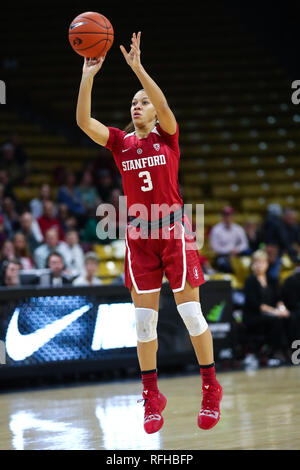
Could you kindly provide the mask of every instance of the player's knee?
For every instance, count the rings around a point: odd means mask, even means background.
[[[152,309],[146,308],[136,308],[135,310],[137,338],[139,342],[149,342],[155,340],[157,337],[158,312]]]
[[[204,333],[208,327],[206,320],[203,315],[201,308],[200,302],[191,301],[193,302],[188,302],[177,305],[178,312],[183,320],[186,327],[188,331],[191,336],[198,336]]]

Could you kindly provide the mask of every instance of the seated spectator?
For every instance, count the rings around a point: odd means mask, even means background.
[[[59,187],[57,197],[58,202],[66,204],[71,214],[78,216],[83,215],[85,212],[84,207],[79,197],[75,190],[75,174],[71,171],[67,171],[65,177],[65,184]]]
[[[59,221],[62,227],[64,233],[69,230],[74,229],[74,230],[78,230],[78,221],[76,217],[70,213],[70,212],[66,204],[62,203],[58,205],[57,219],[59,220]]]
[[[113,178],[110,171],[106,169],[104,169],[99,171],[97,182],[97,189],[100,197],[103,202],[109,202],[109,198],[111,194],[112,189],[114,189]]]
[[[283,224],[284,229],[286,233],[287,244],[295,249],[298,256],[300,253],[300,227],[298,223],[297,222],[297,213],[295,210],[291,209],[286,209],[283,214],[282,218]]]
[[[64,233],[65,233],[68,228],[67,223],[68,218],[70,217],[70,213],[68,207],[65,203],[60,203],[59,205],[58,203],[57,218],[61,226]]]
[[[267,273],[268,267],[268,258],[266,253],[262,250],[257,250],[252,256],[252,273],[246,280],[244,288],[245,300],[243,308],[243,322],[246,327],[248,334],[257,335],[263,335],[267,344],[270,348],[269,355],[285,361],[288,347],[287,326],[289,322],[290,313],[280,299],[280,293],[278,283],[270,278]]]
[[[23,147],[19,134],[15,133],[10,136],[8,143],[12,144],[14,147],[14,155],[15,159],[20,167],[22,168],[22,171],[27,172],[27,162],[28,160],[27,155]]]
[[[296,267],[294,273],[287,278],[285,280],[282,287],[282,299],[288,310],[289,310],[294,321],[292,331],[290,331],[290,345],[295,340],[300,338],[300,255],[298,255],[296,262]]]
[[[83,273],[84,269],[84,253],[82,248],[79,243],[79,238],[78,233],[75,229],[71,229],[67,231],[65,238],[66,243],[66,247],[64,253],[66,266],[68,274],[72,276],[73,278]]]
[[[20,271],[21,267],[17,259],[12,259],[10,260],[5,262],[2,266],[2,271],[3,275],[2,278],[2,284],[3,286],[12,287],[16,287],[20,285]]]
[[[247,254],[250,255],[259,248],[258,233],[258,224],[253,219],[249,218],[246,222],[244,226],[245,233],[248,241],[248,246],[249,246],[248,250],[246,250]]]
[[[38,246],[40,246],[43,241],[43,236],[38,223],[32,216],[31,212],[24,212],[20,217],[20,231],[25,235],[26,241],[28,244],[29,250],[32,255]]]
[[[278,245],[274,244],[267,244],[264,249],[267,254],[269,267],[268,268],[268,273],[269,277],[277,281],[279,281],[280,270],[281,268],[281,256],[280,254]]]
[[[1,148],[1,169],[4,169],[6,172],[10,183],[14,185],[23,181],[24,175],[22,171],[22,167],[18,163],[15,156],[15,150],[14,145],[10,143],[5,143]]]
[[[13,238],[13,243],[15,251],[16,256],[19,261],[21,265],[23,270],[26,270],[34,268],[34,264],[32,258],[27,241],[25,235],[21,232],[16,232]]]
[[[4,186],[3,195],[3,199],[6,197],[10,197],[12,200],[16,202],[16,200],[17,200],[13,190],[13,186],[9,180],[8,175],[5,169],[0,169],[0,183]]]
[[[45,268],[47,259],[50,253],[55,252],[53,251],[60,253],[64,260],[68,249],[65,242],[59,240],[58,232],[56,228],[52,227],[46,231],[45,238],[45,242],[36,249],[33,254],[35,264],[36,268],[41,269]]]
[[[259,242],[265,243],[267,247],[267,245],[277,246],[280,259],[284,252],[288,254],[293,261],[297,255],[297,251],[290,242],[286,224],[285,225],[282,219],[282,210],[280,205],[275,203],[269,205],[267,209],[267,213],[264,220],[261,225],[259,229],[258,238],[259,236]]]
[[[100,262],[99,258],[97,254],[93,252],[88,252],[85,256],[85,272],[74,280],[73,283],[74,286],[78,286],[85,285],[83,286],[96,285],[102,285],[102,281],[100,279],[97,275],[99,267]]]
[[[110,284],[110,285],[125,286],[125,274],[124,272],[120,274],[120,275],[113,279],[111,283]]]
[[[4,218],[2,214],[0,214],[0,246],[2,246],[5,240],[6,241],[8,238],[8,234],[5,227],[4,222]]]
[[[60,240],[64,240],[64,234],[60,223],[58,219],[56,218],[55,213],[55,207],[53,201],[49,200],[47,200],[43,202],[43,213],[37,220],[44,238],[45,238],[45,234],[48,229],[51,228],[55,228],[58,230],[59,238]]]
[[[6,240],[3,244],[1,248],[1,257],[0,262],[3,263],[4,261],[8,261],[16,258],[15,248],[13,242],[10,240]]]
[[[35,219],[37,219],[42,216],[44,211],[44,207],[43,205],[44,201],[52,200],[51,193],[51,189],[50,185],[45,183],[41,186],[40,190],[40,194],[39,198],[35,198],[30,201],[30,211]],[[56,215],[56,209],[54,206],[54,215]]]
[[[4,220],[4,224],[9,236],[12,236],[14,232],[20,228],[19,215],[16,209],[14,200],[9,197],[5,197],[3,201],[2,208],[2,213]]]
[[[111,240],[106,236],[106,232],[99,223],[104,217],[98,217],[89,217],[82,230],[80,236],[82,242],[87,243],[93,243],[105,245],[106,244],[110,244]],[[104,236],[97,236],[102,235]]]
[[[72,282],[71,278],[65,273],[64,274],[65,268],[64,259],[60,253],[56,252],[51,252],[47,258],[46,263],[46,267],[50,269],[51,273],[49,282],[52,287],[58,287],[64,285],[70,285]]]
[[[228,206],[222,210],[222,216],[223,220],[214,226],[212,228],[210,232],[210,244],[212,249],[217,255],[214,261],[215,268],[219,271],[227,273],[228,272],[232,272],[231,262],[231,258],[238,255],[247,254],[249,246],[246,234],[243,227],[233,222],[233,216],[234,212],[233,208]]]
[[[79,201],[80,200],[84,208],[84,210],[90,214],[95,214],[97,206],[100,204],[101,200],[99,196],[98,192],[96,188],[93,184],[93,179],[92,175],[90,171],[85,171],[80,181],[80,183],[75,189],[75,194]]]

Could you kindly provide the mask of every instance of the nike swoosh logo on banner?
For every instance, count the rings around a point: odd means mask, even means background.
[[[19,332],[18,324],[18,320],[20,312],[20,308],[16,308],[11,319],[7,329],[6,340],[6,352],[14,361],[23,360],[30,356],[80,317],[91,308],[91,305],[86,305],[70,313],[48,325],[35,331],[35,332],[24,335]]]

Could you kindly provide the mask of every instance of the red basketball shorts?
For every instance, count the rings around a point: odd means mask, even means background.
[[[200,258],[194,238],[190,234],[192,230],[191,225],[186,215],[184,217],[184,226],[181,221],[177,221],[170,225],[150,231],[147,238],[143,235],[143,229],[129,224],[126,233],[125,280],[125,285],[130,291],[133,285],[137,293],[149,293],[159,291],[161,287],[164,273],[169,282],[173,292],[178,292],[184,289],[187,280],[192,287],[199,286],[205,282],[203,273],[200,262]]]

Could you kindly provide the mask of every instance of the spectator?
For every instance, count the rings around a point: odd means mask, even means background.
[[[68,222],[67,222],[70,216],[69,210],[67,205],[65,203],[61,203],[59,204],[58,205],[57,218],[61,226],[64,233],[67,231],[68,227]]]
[[[233,222],[233,217],[234,211],[232,207],[228,206],[222,210],[222,216],[223,220],[212,228],[210,234],[210,244],[212,249],[217,255],[214,263],[216,269],[222,272],[232,272],[231,261],[231,257],[239,255],[246,254],[249,247],[247,237],[243,228],[239,225]]]
[[[75,174],[71,171],[67,171],[65,177],[65,185],[61,186],[58,191],[57,199],[59,203],[65,203],[67,206],[71,214],[78,216],[83,215],[85,211],[84,207],[75,190]]]
[[[21,232],[18,232],[14,234],[13,243],[16,255],[21,265],[23,270],[26,270],[34,268],[34,264],[32,258],[28,245],[25,235]]]
[[[9,261],[5,262],[2,266],[3,275],[2,284],[3,286],[12,287],[16,287],[20,285],[20,271],[21,267],[17,259],[12,259]]]
[[[110,284],[111,285],[125,286],[125,273],[123,273],[125,272],[121,273],[118,277],[114,278]]]
[[[287,278],[285,280],[282,287],[282,299],[288,310],[289,310],[294,321],[293,328],[290,332],[290,344],[295,340],[300,338],[300,256],[299,254],[296,260],[296,265],[295,272]]]
[[[15,247],[14,246],[13,242],[10,240],[6,240],[3,244],[1,248],[1,263],[4,263],[2,262],[12,260],[16,259]]]
[[[286,209],[283,214],[282,218],[283,224],[286,234],[287,244],[295,249],[298,256],[300,253],[300,228],[298,223],[297,222],[297,213],[295,210],[291,209]]]
[[[49,228],[56,228],[58,232],[60,240],[64,240],[64,234],[61,225],[59,221],[55,216],[55,209],[54,202],[50,200],[45,200],[43,203],[43,212],[42,216],[38,217],[37,221],[39,225],[44,238],[45,238],[45,234]]]
[[[100,260],[96,253],[92,252],[88,252],[85,256],[85,273],[78,277],[73,281],[73,285],[75,286],[86,285],[84,286],[93,285],[102,285],[102,282],[97,275],[99,268]]]
[[[280,299],[280,295],[278,283],[270,278],[267,273],[268,267],[268,257],[265,251],[258,250],[252,254],[252,272],[246,280],[244,288],[245,300],[243,308],[243,323],[245,324],[248,334],[255,335],[263,335],[270,349],[269,354],[271,359],[272,356],[282,360],[286,359],[286,354],[288,346],[288,339],[286,331],[287,323],[289,321],[290,313]]]
[[[8,142],[14,146],[14,153],[15,159],[18,164],[22,169],[23,171],[27,171],[27,156],[22,145],[20,137],[17,133],[13,133],[15,134],[12,134]]]
[[[53,251],[60,253],[64,260],[65,260],[66,253],[68,248],[64,241],[59,241],[59,237],[58,232],[56,228],[52,227],[46,231],[45,238],[45,242],[37,248],[34,252],[34,258],[35,264],[38,269],[42,269],[46,267],[46,262],[48,257],[50,253],[55,252]]]
[[[3,195],[3,199],[6,197],[10,197],[12,200],[16,202],[16,197],[13,190],[13,187],[9,180],[7,172],[5,169],[0,169],[0,183],[4,186]]]
[[[249,246],[247,253],[249,255],[251,254],[259,248],[259,243],[258,236],[257,231],[258,233],[258,224],[253,219],[249,218],[246,222],[244,226],[244,228],[248,242],[248,246]]]
[[[49,184],[46,183],[41,186],[40,191],[40,196],[39,198],[35,198],[30,201],[30,210],[34,218],[37,219],[43,215],[44,208],[43,204],[45,200],[46,201],[51,200],[51,188]],[[54,207],[54,214],[56,214],[56,211]]]
[[[58,209],[57,218],[59,221],[62,227],[64,233],[69,230],[72,229],[77,230],[78,228],[78,222],[77,218],[73,215],[71,215],[67,206],[65,203],[62,203],[58,205]]]
[[[1,148],[1,169],[4,169],[6,172],[9,180],[13,185],[19,183],[23,180],[24,176],[21,167],[18,163],[15,157],[15,150],[14,145],[10,143],[5,143]]]
[[[5,227],[4,222],[4,218],[2,214],[0,214],[0,246],[2,246],[4,242],[8,239],[8,234]]]
[[[111,194],[111,192],[114,187],[113,183],[113,179],[110,171],[108,170],[100,170],[97,182],[97,189],[100,197],[103,202],[109,202],[109,198]]]
[[[107,237],[106,236],[106,232],[99,223],[105,217],[98,217],[94,216],[96,217],[90,217],[87,221],[82,230],[81,234],[81,238],[82,242],[89,243],[103,244],[103,245],[112,243],[111,242],[111,240]],[[100,233],[104,236],[99,238],[98,234],[100,234]]]
[[[294,261],[297,254],[297,252],[293,246],[289,243],[289,239],[287,231],[284,223],[282,219],[282,210],[280,204],[270,204],[268,207],[266,216],[259,230],[259,241],[264,243],[267,245],[278,246],[278,257],[281,258],[283,252],[286,252]]]
[[[71,279],[68,275],[64,273],[65,268],[64,259],[60,253],[56,252],[53,252],[48,255],[46,262],[46,266],[51,270],[50,279],[50,285],[54,287],[58,287],[63,285],[67,285],[72,283]]]
[[[9,197],[5,197],[2,206],[2,214],[4,218],[4,223],[9,236],[12,236],[14,232],[20,228],[19,215],[16,210],[15,207],[15,202]]]
[[[75,194],[79,201],[80,200],[86,212],[94,215],[96,211],[97,206],[100,204],[101,200],[99,196],[98,192],[96,188],[93,184],[93,180],[92,175],[90,171],[85,171],[81,179],[80,183],[75,189]]]
[[[32,216],[31,212],[24,212],[20,217],[20,226],[21,232],[25,235],[26,241],[28,244],[29,250],[32,255],[38,246],[40,246],[43,241],[43,236],[38,223]]]
[[[65,260],[67,271],[73,278],[83,273],[84,269],[84,253],[82,248],[79,243],[79,238],[78,233],[75,229],[70,229],[66,234],[65,241],[66,241]]]
[[[281,257],[279,253],[279,249],[278,245],[274,244],[269,244],[265,245],[265,250],[267,254],[268,258],[269,267],[268,268],[268,273],[269,277],[277,281],[279,280],[280,271],[281,267]]]

